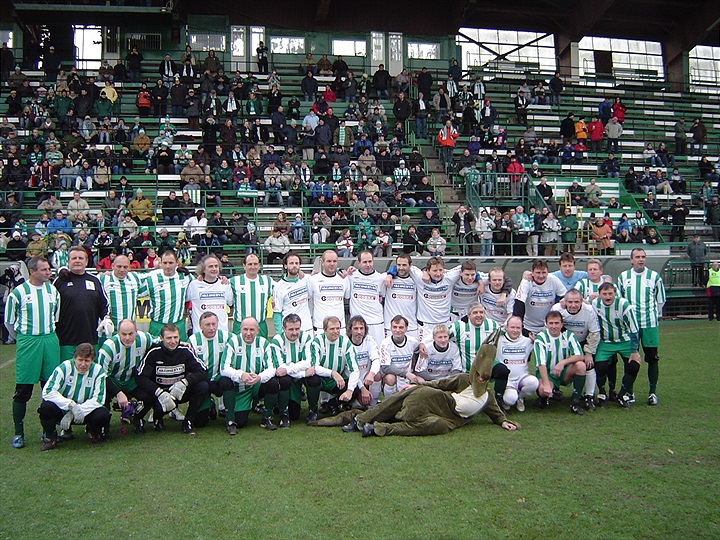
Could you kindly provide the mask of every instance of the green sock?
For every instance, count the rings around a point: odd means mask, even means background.
[[[26,414],[27,404],[28,403],[22,402],[13,401],[12,411],[15,430],[15,435],[24,436],[24,418]]]
[[[653,362],[648,364],[649,393],[655,393],[657,385],[659,374],[659,366],[658,362]]]
[[[506,389],[507,383],[507,379],[496,379],[494,385],[495,394],[501,396],[503,396]]]
[[[580,376],[576,375],[573,380],[573,390],[572,394],[573,400],[579,399],[583,394],[585,384],[586,376],[584,375]]]
[[[290,391],[288,390],[285,391],[281,390],[278,395],[278,407],[280,415],[288,415],[288,406],[290,395]]]
[[[264,410],[263,417],[271,417],[274,409],[278,401],[278,394],[266,394],[264,398]]]
[[[306,390],[308,407],[311,412],[317,413],[318,409],[318,404],[321,390],[320,386],[313,386],[307,385]]]
[[[226,411],[226,418],[225,416],[227,422],[234,422],[235,416],[235,410],[236,390],[229,390],[224,392],[223,393],[223,401]]]

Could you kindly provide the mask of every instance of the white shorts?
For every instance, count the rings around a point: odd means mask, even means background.
[[[507,386],[519,391],[523,385],[523,380],[527,378],[527,377],[531,377],[536,378],[528,372],[527,374],[524,374],[518,377],[513,377],[508,379]]]

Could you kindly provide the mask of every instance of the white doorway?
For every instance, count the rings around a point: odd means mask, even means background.
[[[76,60],[75,65],[81,70],[92,72],[96,72],[100,68],[103,55],[103,44],[102,27],[89,25],[88,26],[78,25],[73,25],[74,43],[76,54]]]

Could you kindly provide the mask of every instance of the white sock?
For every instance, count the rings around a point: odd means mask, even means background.
[[[589,396],[594,396],[595,393],[596,381],[597,378],[595,368],[586,371],[586,379],[584,387],[584,395]]]

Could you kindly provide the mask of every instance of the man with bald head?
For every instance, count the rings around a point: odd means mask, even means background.
[[[276,370],[269,362],[273,347],[268,340],[261,336],[258,322],[255,318],[249,317],[242,320],[240,326],[240,338],[236,335],[231,335],[227,343],[220,373],[223,377],[228,377],[234,384],[235,396],[233,401],[226,393],[225,402],[228,423],[227,430],[230,435],[236,434],[238,429],[246,425],[254,399],[264,399],[265,408],[263,409],[261,427],[271,431],[277,429],[270,416],[277,402],[281,384],[276,376]]]
[[[121,321],[125,319],[136,320],[136,308],[138,296],[144,291],[144,284],[139,275],[130,271],[130,262],[128,257],[124,255],[118,255],[113,262],[112,272],[98,275],[108,301],[108,314],[117,332]]]
[[[109,409],[112,399],[116,397],[118,405],[123,412],[121,418],[129,418],[134,411],[128,409],[130,397],[149,404],[154,397],[139,389],[134,377],[136,368],[149,349],[154,345],[154,339],[149,333],[137,330],[136,322],[125,317],[117,326],[117,333],[104,342],[98,353],[97,361],[104,369],[107,375],[106,388],[106,405]],[[142,435],[145,431],[143,420],[138,416],[133,418],[135,432]]]

